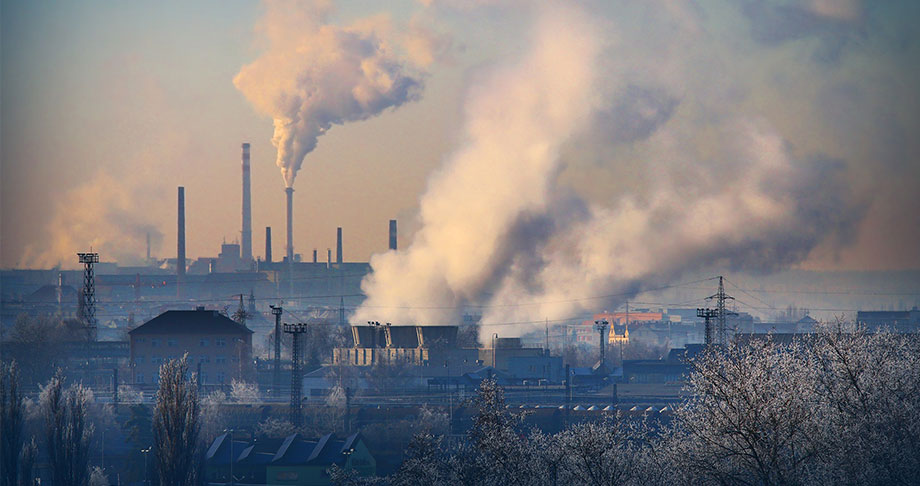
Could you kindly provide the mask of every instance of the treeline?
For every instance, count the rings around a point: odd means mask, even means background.
[[[417,435],[411,443],[401,468],[389,478],[356,478],[339,469],[332,472],[338,485],[545,485],[905,485],[920,484],[920,342],[915,335],[871,334],[837,325],[800,342],[781,344],[768,340],[756,340],[705,353],[693,361],[694,370],[688,386],[691,398],[676,410],[668,424],[631,420],[614,415],[601,422],[574,425],[554,435],[522,428],[522,415],[505,407],[502,389],[493,382],[484,382],[476,399],[479,412],[465,439],[451,441],[442,436]]]
[[[94,403],[92,391],[79,384],[67,385],[60,370],[42,387],[37,402],[25,398],[20,388],[18,366],[15,361],[8,364],[0,364],[0,486],[29,486],[40,484],[35,467],[39,458],[46,464],[52,484],[71,486],[101,486],[111,484],[100,467],[91,467],[90,460],[96,425],[109,426],[114,416],[111,405]],[[153,452],[150,477],[157,478],[160,485],[178,486],[198,484],[198,473],[202,467],[203,451],[200,439],[201,421],[197,389],[190,379],[186,359],[168,361],[161,368],[157,402],[151,420],[136,416],[128,423],[133,435],[141,435],[148,431],[152,432],[152,446],[143,452]],[[143,405],[136,410],[143,411]]]

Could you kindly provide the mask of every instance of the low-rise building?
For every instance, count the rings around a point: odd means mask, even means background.
[[[376,473],[376,461],[364,443],[360,435],[356,433],[342,440],[330,434],[318,438],[303,438],[298,434],[293,434],[283,439],[264,439],[249,441],[231,440],[228,433],[217,437],[206,452],[206,480],[210,483],[241,484],[300,485],[331,485],[330,469],[334,464],[347,471],[354,471],[359,477],[373,477]]]
[[[233,379],[248,380],[251,374],[252,350],[252,331],[243,325],[214,310],[205,310],[203,306],[193,310],[169,310],[129,331],[131,379],[137,386],[158,385],[159,366],[167,360],[179,358],[188,353],[189,370],[200,373],[198,382],[203,385],[229,385]]]

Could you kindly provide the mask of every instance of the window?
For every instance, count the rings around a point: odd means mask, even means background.
[[[138,337],[136,340],[137,343],[144,343],[146,342],[146,338],[142,337]]]
[[[219,347],[225,347],[226,345],[226,339],[224,338],[216,338],[215,341],[215,345]]]
[[[200,376],[201,382],[202,384],[206,384],[208,380],[208,376],[207,373],[203,372],[202,372]]]
[[[222,372],[218,372],[216,375],[217,381],[218,383],[223,384],[225,381],[225,374]]]
[[[205,338],[202,338],[200,341],[200,346],[203,347],[207,347],[209,344],[209,339]]]
[[[175,347],[177,343],[176,339],[172,339],[172,338],[167,340],[167,346],[174,347]]]
[[[199,362],[202,363],[208,363],[209,361],[209,357],[206,355],[201,355],[199,358]]]
[[[155,364],[156,365],[161,363],[161,358],[158,356],[152,356],[151,359],[151,364]]]
[[[136,376],[136,383],[139,384],[143,384],[144,382],[144,375],[141,373],[137,373]]]
[[[135,363],[138,364],[143,364],[144,362],[145,357],[142,355],[140,355],[135,357]]]
[[[226,357],[222,355],[218,355],[215,359],[215,363],[219,364],[223,364],[226,363]]]
[[[151,346],[154,347],[159,347],[161,343],[161,340],[158,338],[152,338],[151,341]]]

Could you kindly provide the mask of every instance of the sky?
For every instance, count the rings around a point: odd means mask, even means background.
[[[403,249],[417,230],[427,235],[406,262],[377,262],[397,274],[449,251],[457,260],[449,265],[476,270],[444,284],[450,302],[475,302],[482,295],[552,295],[546,289],[567,281],[539,281],[540,292],[518,288],[530,277],[482,271],[471,260],[521,266],[523,256],[569,261],[548,249],[579,243],[587,248],[574,258],[635,279],[658,275],[669,278],[698,269],[688,263],[663,265],[642,273],[621,262],[593,261],[597,255],[621,252],[635,262],[681,259],[759,272],[795,268],[827,270],[920,269],[920,140],[918,3],[839,0],[576,2],[549,13],[527,1],[405,2],[2,2],[2,152],[0,266],[76,268],[76,252],[94,247],[105,261],[140,262],[150,232],[155,257],[175,257],[176,186],[186,187],[187,253],[192,258],[218,255],[220,243],[240,238],[240,143],[252,144],[253,252],[263,255],[265,225],[273,228],[275,255],[283,255],[284,187],[274,137],[279,95],[325,83],[329,104],[281,107],[329,120],[328,127],[292,129],[292,139],[317,143],[305,155],[295,180],[295,250],[303,255],[335,246],[335,227],[343,226],[346,261],[366,261],[387,248],[387,220],[398,217]],[[471,152],[512,158],[534,146],[547,149],[545,175],[528,165],[464,170]],[[497,218],[473,218],[469,225],[432,226],[480,197],[502,207]],[[373,72],[353,81],[323,56],[337,50],[374,61]],[[502,233],[455,247],[433,243],[480,230],[474,223],[521,226],[513,239]],[[341,102],[353,85],[365,88],[369,78],[374,83],[368,103]],[[535,184],[545,189],[523,203],[513,200]],[[538,102],[515,94],[530,86],[544,98]],[[446,268],[430,266],[420,273],[422,284]],[[658,238],[677,242],[672,246],[631,244]],[[503,150],[475,152],[510,140],[520,142]],[[409,91],[390,90],[392,78],[410,83]],[[522,214],[534,216],[548,225],[521,225]],[[542,175],[529,183],[515,176],[533,170]],[[582,24],[591,30],[590,38],[579,38]],[[697,239],[690,223],[708,235]],[[492,211],[473,203],[468,210]],[[522,241],[541,241],[537,250]]]

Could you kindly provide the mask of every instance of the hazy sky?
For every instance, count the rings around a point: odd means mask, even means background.
[[[2,2],[2,267],[74,265],[75,253],[93,245],[105,260],[143,258],[145,233],[154,235],[153,255],[175,257],[176,186],[186,186],[187,250],[190,257],[216,256],[221,241],[240,237],[240,142],[252,143],[253,253],[263,255],[265,225],[274,228],[274,255],[283,255],[284,184],[275,162],[271,118],[260,113],[234,85],[233,78],[267,49],[258,25],[266,10],[260,2],[22,2]],[[610,45],[597,61],[617,93],[586,130],[574,134],[562,148],[561,184],[586,201],[600,204],[633,192],[640,205],[648,182],[682,167],[661,144],[692,145],[696,159],[713,163],[676,178],[685,186],[722,177],[720,127],[725,118],[742,117],[770,127],[795,160],[819,161],[840,167],[839,197],[808,205],[817,220],[839,220],[827,237],[805,247],[806,253],[782,263],[806,268],[873,269],[920,268],[920,167],[918,2],[860,2],[856,0],[674,1],[585,3],[603,19]],[[481,2],[495,5],[460,7],[464,2],[342,2],[328,22],[345,25],[387,12],[397,33],[422,24],[441,42],[432,63],[419,69],[419,97],[366,120],[332,126],[305,159],[295,184],[295,249],[306,257],[313,248],[334,247],[336,225],[344,228],[346,261],[364,261],[387,246],[387,220],[398,217],[404,247],[430,177],[462,142],[466,100],[492,65],[512,62],[527,50],[528,9],[523,2]],[[827,181],[814,176],[815,193]],[[808,200],[808,188],[793,193]],[[667,239],[668,226],[656,233]],[[298,10],[304,4],[278,6]]]

